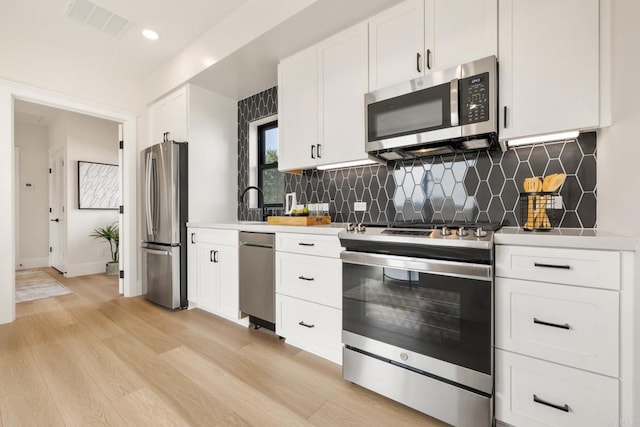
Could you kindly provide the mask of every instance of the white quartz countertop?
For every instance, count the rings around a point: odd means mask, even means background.
[[[562,228],[541,232],[536,232],[526,231],[516,227],[504,227],[495,233],[494,240],[495,244],[553,247],[559,247],[585,249],[616,250],[625,251],[635,251],[637,248],[637,239],[608,232],[595,229],[582,229]]]
[[[229,221],[231,222],[213,223],[188,223],[187,227],[200,228],[223,229],[229,229],[242,231],[274,233],[274,232],[285,233],[297,233],[321,235],[333,235],[335,236],[347,226],[343,223],[334,223],[327,225],[299,226],[279,225],[272,225],[265,222],[241,221]]]

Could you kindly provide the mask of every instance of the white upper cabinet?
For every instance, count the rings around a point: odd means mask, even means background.
[[[438,70],[457,66],[474,60],[492,55],[497,55],[498,41],[498,0],[425,0],[425,53],[429,62],[427,69]]]
[[[278,69],[278,85],[279,155],[278,166],[280,170],[302,169],[315,167],[317,162],[318,126],[318,69],[317,48],[313,47],[298,53],[280,62]]]
[[[319,165],[366,159],[365,149],[364,96],[368,89],[367,24],[362,23],[327,40],[318,45],[318,55],[319,133],[317,153]]]
[[[408,0],[369,19],[369,90],[371,91],[423,75],[425,47],[424,46],[425,35],[424,10],[424,0]]]
[[[599,0],[499,0],[499,27],[500,121],[499,138],[503,140],[519,137],[573,130],[598,128],[599,122]]]
[[[368,89],[367,24],[363,23],[350,28],[316,45],[280,62],[278,69],[279,89],[279,119],[280,129],[279,152],[279,170],[288,170],[313,168],[317,166],[366,159],[364,148],[364,96]]]
[[[150,108],[150,142],[153,144],[158,143],[163,141],[163,136],[166,131],[170,133],[169,139],[177,141],[186,141],[188,133],[188,90],[186,85],[155,103]]]
[[[497,55],[497,37],[498,23],[497,18],[498,0],[408,0],[369,19],[369,63],[370,91],[421,76],[431,71],[448,68],[491,55]]]

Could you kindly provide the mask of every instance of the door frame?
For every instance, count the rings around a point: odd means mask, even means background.
[[[123,292],[125,297],[141,295],[141,283],[138,279],[137,262],[137,187],[136,183],[137,125],[137,114],[123,109],[114,108],[60,93],[4,80],[0,80],[0,199],[7,202],[0,207],[0,235],[11,236],[10,244],[0,245],[0,324],[9,323],[15,321],[15,204],[15,179],[13,150],[14,142],[14,100],[18,99],[121,123],[125,137],[123,153],[123,182],[121,203],[125,206],[121,231],[121,244],[124,255],[121,259],[121,268],[126,272],[123,284]]]

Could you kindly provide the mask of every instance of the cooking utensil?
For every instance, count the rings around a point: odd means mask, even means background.
[[[535,193],[540,191],[542,187],[543,183],[539,178],[535,177],[525,178],[523,185],[525,193]],[[524,226],[525,229],[531,229],[534,223],[535,216],[534,213],[534,200],[535,196],[528,196],[527,222]]]

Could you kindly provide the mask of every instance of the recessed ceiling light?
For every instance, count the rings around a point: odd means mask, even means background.
[[[153,40],[157,40],[159,37],[158,33],[150,29],[144,29],[143,31],[142,29],[142,34],[148,39]]]

